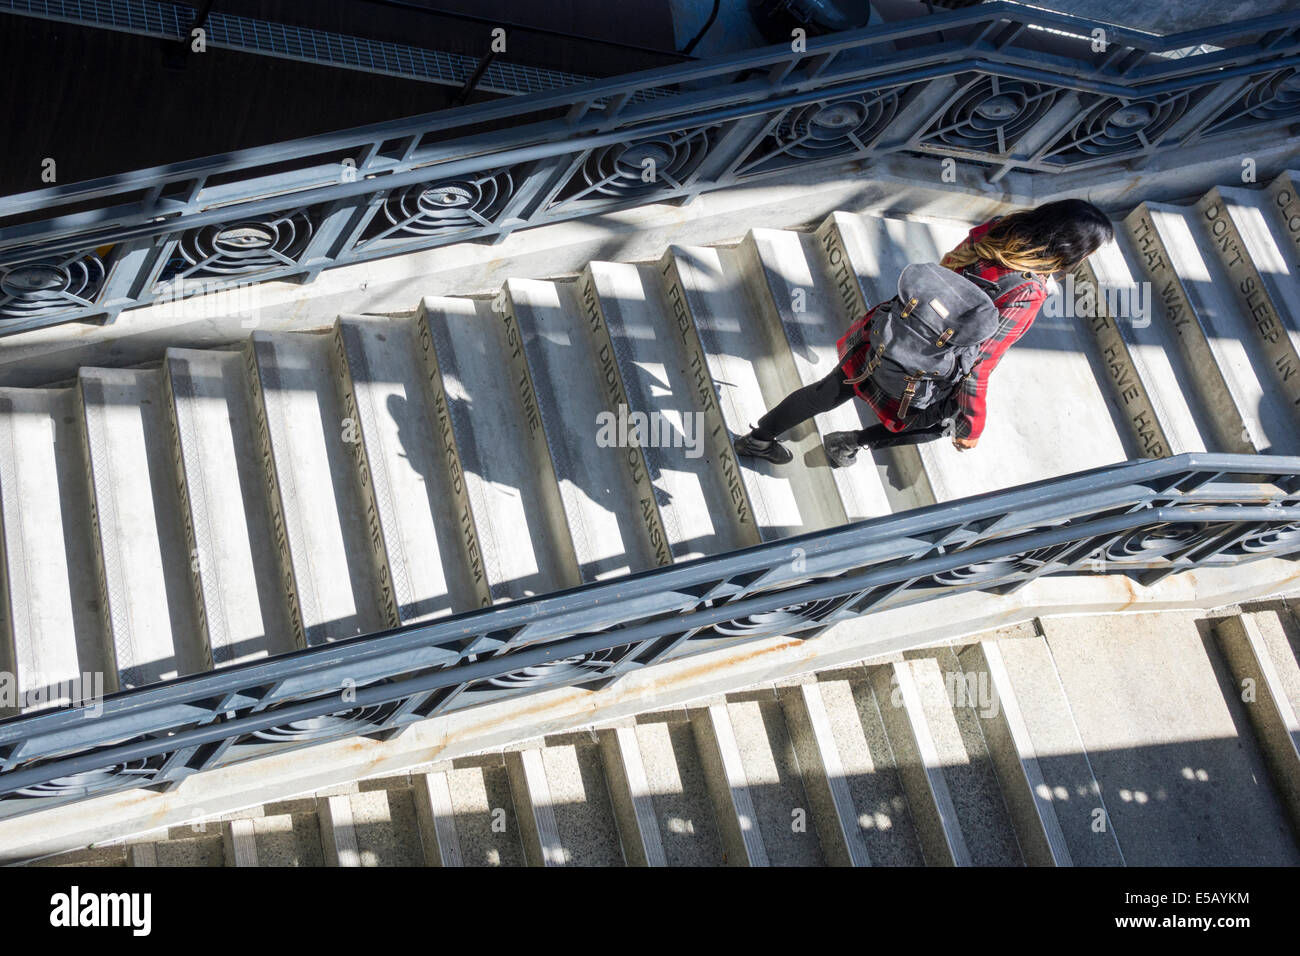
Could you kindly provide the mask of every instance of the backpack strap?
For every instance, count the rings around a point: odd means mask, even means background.
[[[1012,271],[1005,273],[995,280],[986,279],[971,272],[971,266],[967,266],[959,273],[979,287],[995,302],[1008,292],[1028,282],[1041,284],[1041,280],[1033,273]]]

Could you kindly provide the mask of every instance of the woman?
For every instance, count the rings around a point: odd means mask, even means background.
[[[845,341],[872,320],[874,308],[851,326],[839,343],[842,358],[837,368],[820,381],[793,392],[760,419],[756,427],[733,443],[738,454],[782,464],[792,461],[792,453],[776,439],[786,431],[857,396],[871,407],[881,423],[858,431],[835,432],[826,437],[825,449],[834,467],[852,465],[859,449],[920,443],[939,437],[951,425],[954,445],[959,449],[975,448],[984,427],[988,378],[1004,352],[1028,330],[1047,296],[1046,277],[1072,272],[1096,249],[1113,238],[1113,226],[1101,210],[1084,200],[1068,199],[995,218],[972,229],[965,241],[941,258],[940,265],[993,281],[1010,272],[1022,272],[1026,279],[994,300],[1001,317],[996,333],[983,344],[972,372],[946,399],[899,417],[899,401],[883,393],[869,376],[862,377],[868,343],[863,335],[860,346],[844,355]]]

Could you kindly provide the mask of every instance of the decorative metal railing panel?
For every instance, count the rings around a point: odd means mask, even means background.
[[[0,335],[77,319],[102,318],[163,298],[271,279],[310,280],[324,268],[468,240],[497,241],[517,229],[654,202],[687,201],[698,193],[827,164],[862,163],[900,153],[977,164],[993,182],[1013,171],[1044,174],[1139,163],[1156,154],[1213,139],[1238,152],[1252,135],[1277,137],[1300,122],[1300,11],[1163,38],[1026,7],[998,2],[806,41],[806,48],[771,47],[453,109],[413,118],[0,198]]]
[[[599,687],[637,668],[775,635],[809,638],[844,619],[973,591],[1010,592],[1044,575],[1114,573],[1148,584],[1186,569],[1231,566],[1270,557],[1300,556],[1300,457],[1189,454],[1115,465],[836,528],[539,597],[113,694],[97,704],[47,709],[0,721],[0,817],[18,815],[119,789],[173,786],[191,773],[354,735],[392,735],[416,720],[560,686]]]

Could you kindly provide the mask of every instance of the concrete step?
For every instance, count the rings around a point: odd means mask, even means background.
[[[325,865],[341,867],[416,866],[424,865],[424,853],[420,842],[415,799],[411,787],[382,787],[323,797],[318,802]]]
[[[920,866],[925,864],[924,853],[902,783],[897,756],[890,742],[883,718],[884,707],[892,704],[888,698],[882,702],[875,693],[874,667],[854,666],[818,674],[822,698],[845,770],[858,823],[871,866]]]
[[[1076,319],[1065,317],[1057,289],[1023,337],[1003,357],[989,382],[986,427],[977,450],[961,452],[945,439],[894,449],[886,487],[896,510],[972,495],[1120,461],[1130,457],[1123,415],[1116,401],[1102,392],[1099,382],[1106,378],[1099,355]],[[968,229],[960,224],[860,217],[837,211],[818,229],[818,239],[832,273],[846,265],[857,286],[837,284],[845,319],[858,317],[869,307],[894,295],[900,269],[909,262],[935,262],[964,239]]]
[[[868,866],[873,863],[868,844],[877,819],[870,812],[870,796],[854,793],[853,780],[870,777],[872,770],[870,748],[865,739],[848,681],[809,680],[782,687],[778,691],[824,858],[829,866]]]
[[[128,847],[127,865],[134,867],[220,867],[225,865],[225,851],[222,834],[218,833],[208,833],[163,841],[133,844]]]
[[[985,866],[1022,865],[1023,859],[974,708],[960,693],[965,686],[960,665],[951,649],[942,649],[878,668],[873,671],[874,688],[917,832],[928,865]]]
[[[426,863],[432,866],[512,867],[525,865],[519,825],[515,815],[509,779],[501,754],[490,754],[482,757],[466,758],[425,773],[413,774],[414,793]]]
[[[623,839],[624,855],[630,865],[673,866],[719,866],[725,861],[703,768],[691,726],[684,712],[645,714],[599,732],[612,802]]]
[[[837,304],[839,281],[820,254],[820,245],[815,235],[786,230],[751,229],[739,250],[751,289],[756,288],[760,314],[771,329],[779,326],[790,351],[801,385],[811,385],[831,373],[839,364],[836,342],[848,326]],[[863,520],[891,512],[883,482],[868,452],[852,467],[829,470],[849,521]],[[832,432],[858,429],[877,424],[877,418],[863,402],[852,401],[814,418],[815,439],[823,439]],[[830,467],[824,456],[805,455],[805,466],[822,469]]]
[[[318,867],[326,865],[322,840],[320,815],[313,809],[309,811],[280,812],[229,821],[223,834],[226,866],[297,867]]]
[[[1280,225],[1282,232],[1289,240],[1293,250],[1300,251],[1300,172],[1289,170],[1279,175],[1268,187],[1269,206],[1275,224]]]
[[[511,278],[506,285],[502,320],[522,338],[523,351],[510,354],[511,376],[519,380],[526,372],[534,387],[541,426],[544,431],[579,566],[584,580],[599,580],[670,563],[673,556],[643,453],[637,448],[601,447],[597,439],[601,415],[610,405],[598,372],[575,284]]]
[[[179,475],[185,518],[184,525],[204,633],[218,667],[297,649],[288,601],[279,581],[278,557],[270,523],[265,481],[259,465],[242,357],[238,352],[170,349],[164,364],[164,386],[173,440],[180,460]]]
[[[669,307],[653,265],[593,261],[578,281],[578,293],[594,351],[595,372],[600,378],[613,440],[640,445],[675,561],[751,546],[760,540],[726,427],[707,375],[707,364],[688,316]]]
[[[509,750],[505,756],[525,854],[529,866],[623,866],[625,861],[596,733],[580,732],[545,739],[541,745]]]
[[[791,866],[819,866],[827,863],[818,837],[818,828],[783,711],[774,689],[769,688],[729,695],[724,702],[712,705],[695,712],[697,739],[709,751],[704,763],[722,832],[731,831],[730,846],[746,845],[750,865]],[[736,830],[742,831],[738,842]]]
[[[96,530],[102,609],[111,634],[119,683],[124,689],[212,668],[212,654],[200,629],[191,575],[192,557],[184,530],[184,505],[178,493],[174,452],[171,446],[160,370],[82,369],[78,381],[82,400],[89,476],[93,495],[92,515]]]
[[[1300,280],[1300,257],[1282,225],[1271,212],[1272,201],[1267,192],[1236,187],[1216,187],[1195,204],[1201,230],[1210,238],[1229,277],[1234,294],[1255,333],[1273,372],[1273,383],[1290,407],[1293,427],[1300,426]]]
[[[541,423],[535,390],[521,365],[522,345],[515,323],[506,324],[488,301],[460,298],[426,298],[422,303],[416,329],[419,353],[427,376],[431,407],[438,424],[439,439],[448,456],[456,449],[471,509],[457,520],[462,527],[473,523],[493,601],[518,599],[575,586],[582,581]],[[519,352],[514,366],[508,357]]]
[[[121,867],[128,865],[128,848],[122,844],[115,844],[74,851],[43,860],[35,861],[27,865],[37,867]]]
[[[393,610],[402,624],[428,620],[491,604],[491,599],[458,455],[453,441],[431,442],[428,436],[442,433],[426,398],[427,376],[420,362],[412,321],[347,315],[336,324],[335,341],[345,412],[358,423],[351,443],[362,482],[369,485],[374,511],[366,517],[372,537],[381,535]]]
[[[1273,772],[1273,780],[1289,811],[1293,826],[1300,830],[1300,717],[1300,627],[1292,616],[1283,609],[1244,613],[1223,619],[1215,628],[1219,646],[1228,663],[1266,758]]]
[[[1142,270],[1152,283],[1152,298],[1155,308],[1154,321],[1169,328],[1192,374],[1191,382],[1211,416],[1211,422],[1221,450],[1238,453],[1294,454],[1300,447],[1285,399],[1279,392],[1262,344],[1230,289],[1232,281],[1207,230],[1201,228],[1194,208],[1145,202],[1123,221],[1138,253]]]
[[[256,332],[244,348],[247,377],[253,390],[255,423],[267,483],[273,492],[273,527],[281,560],[281,574],[302,632],[299,639],[308,646],[396,625],[385,574],[377,570],[367,516],[374,508],[354,468],[354,453],[348,439],[358,432],[337,392],[334,335]]]
[[[961,683],[956,685],[972,704],[1009,813],[1022,857],[1028,866],[1070,866],[1072,860],[1045,775],[1019,699],[1015,692],[998,640],[988,639],[966,649],[959,655],[961,670],[956,674]]]
[[[770,321],[772,310],[764,311],[758,297],[768,292],[753,285],[740,247],[674,246],[661,259],[659,267],[666,296],[674,313],[688,316],[698,334],[725,423],[734,435],[745,435],[765,412],[802,384],[780,326]],[[842,524],[848,520],[815,430],[806,428],[786,440],[801,467],[777,466],[758,459],[740,459],[740,471],[764,541]]]
[[[982,687],[991,706],[979,709],[983,728],[1027,861],[1032,865],[1116,866],[1125,862],[1106,814],[1107,798],[1096,781],[1048,645],[1033,623],[995,631],[960,653],[968,674],[975,674],[977,694]]]
[[[0,717],[59,703],[94,691],[92,676],[88,682],[82,675],[102,674],[104,692],[116,689],[116,670],[99,609],[93,531],[87,518],[91,503],[84,465],[79,409],[73,389],[0,389],[0,555],[4,563],[0,579],[7,583],[7,611],[0,611],[4,626],[0,633],[0,669],[13,675],[14,689],[28,705],[0,709]]]
[[[1212,420],[1193,389],[1193,372],[1173,341],[1168,323],[1153,321],[1153,309],[1143,292],[1151,287],[1137,265],[1138,255],[1130,236],[1120,231],[1115,240],[1099,248],[1077,271],[1067,278],[1063,302],[1074,307],[1094,335],[1113,389],[1143,457],[1153,458],[1217,448],[1210,428]]]
[[[1105,800],[1105,812],[1127,865],[1297,865],[1300,853],[1258,747],[1247,730],[1249,716],[1209,635],[1198,629],[1195,612],[1172,612],[1045,619],[1040,623],[1091,769]]]

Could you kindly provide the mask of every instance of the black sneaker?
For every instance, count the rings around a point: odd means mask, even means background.
[[[829,434],[824,440],[824,448],[829,459],[834,467],[848,467],[855,462],[860,446],[858,440],[857,433],[852,431],[840,431]]]
[[[794,455],[778,441],[757,439],[748,434],[732,440],[735,450],[738,455],[746,457],[760,458],[775,464],[782,465],[791,462]]]

